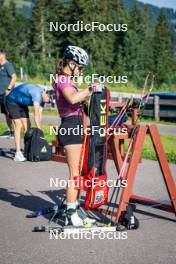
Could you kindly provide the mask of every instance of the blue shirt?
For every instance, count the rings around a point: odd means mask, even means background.
[[[43,91],[44,93],[44,88],[43,88],[39,86],[38,85],[25,83],[26,84],[21,84],[15,87],[6,98],[7,102],[17,105],[19,104],[27,106],[30,106],[34,104],[35,102],[42,106],[44,105],[42,97]]]

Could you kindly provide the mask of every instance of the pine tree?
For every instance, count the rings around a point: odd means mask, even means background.
[[[112,33],[103,31],[96,30],[91,32],[85,31],[77,32],[71,31],[68,38],[70,44],[79,46],[83,48],[88,52],[90,59],[91,71],[101,74],[105,72],[108,73],[112,72],[113,52],[113,44]],[[70,7],[70,16],[68,22],[73,24],[79,21],[83,21],[84,25],[88,23],[94,22],[98,22],[106,25],[110,20],[109,1],[105,0],[92,0],[88,1],[80,0],[72,0]]]
[[[46,1],[44,0],[37,0],[36,3],[36,4],[33,10],[32,28],[33,38],[33,43],[32,41],[33,50],[36,56],[44,63],[45,63],[47,56],[48,51],[47,48],[47,41],[49,29],[48,29],[46,20],[47,14],[46,5]]]
[[[50,28],[50,22],[52,22],[55,26],[58,22],[58,25],[65,24],[67,24],[68,20],[69,8],[68,10],[69,4],[67,3],[65,3],[61,0],[51,0],[47,2],[47,19],[46,19],[48,27],[48,31]],[[66,31],[58,31],[51,29],[53,30],[49,31],[50,37],[50,47],[51,55],[52,55],[57,59],[62,57],[62,55],[63,51],[68,44],[68,32]]]
[[[17,73],[19,72],[20,64],[21,64],[21,60],[26,54],[26,52],[29,40],[28,32],[28,20],[23,14],[19,14],[17,11],[14,1],[10,1],[9,5],[5,5],[5,1],[0,0],[0,18],[1,22],[0,33],[1,36],[0,43],[1,48],[5,49],[7,54],[8,59],[12,61],[14,63]]]
[[[125,31],[115,31],[112,37],[113,39],[113,70],[115,75],[121,75],[121,76],[125,74],[124,59],[123,60],[124,55],[123,51],[125,36],[127,32]],[[128,11],[124,5],[123,0],[111,0],[110,2],[111,22],[117,25],[120,24],[127,24],[127,28],[128,28],[129,20],[130,19]]]
[[[39,64],[38,66],[38,70],[40,73],[40,75],[44,75],[48,80],[49,74],[52,73],[59,57],[61,57],[62,46],[66,40],[66,36],[62,32],[50,31],[50,22],[54,23],[58,22],[58,24],[66,22],[65,17],[66,12],[65,11],[65,4],[60,0],[37,0],[35,6],[33,10],[32,27],[32,35],[31,48],[37,59]]]
[[[53,71],[56,61],[62,57],[64,49],[68,45],[77,45],[83,48],[88,52],[90,59],[90,63],[86,70],[86,73],[94,73],[120,75],[128,75],[128,79],[140,85],[144,78],[149,71],[155,72],[156,80],[158,85],[175,83],[176,59],[174,52],[174,38],[170,31],[171,29],[173,33],[173,22],[166,23],[174,17],[173,11],[163,9],[158,18],[159,10],[158,8],[145,7],[141,4],[135,4],[130,12],[125,7],[124,2],[132,3],[130,1],[118,0],[39,0],[33,1],[34,5],[31,19],[19,12],[15,5],[13,0],[9,1],[0,0],[0,47],[6,50],[8,57],[15,65],[17,73],[22,66],[27,74],[32,77],[39,76],[49,78],[49,74]],[[98,30],[87,32],[89,31],[50,31],[50,22],[61,24],[74,24],[78,21],[83,21],[83,25],[96,21],[103,24],[128,24],[128,32],[117,31],[107,32]],[[157,25],[155,24],[158,17]]]
[[[149,29],[148,18],[147,10],[141,10],[141,8],[136,4],[133,9],[131,13],[131,16],[129,25],[129,29],[125,37],[124,44],[124,51],[125,67],[128,73],[129,77],[129,79],[134,80],[138,83],[136,84],[141,84],[141,82],[145,77],[148,72],[152,70],[152,66],[153,62],[152,60],[153,52],[152,39],[152,35]]]
[[[154,58],[155,70],[156,78],[158,85],[163,84],[161,83],[166,83],[169,81],[170,77],[168,77],[172,75],[171,68],[172,70],[173,51],[170,30],[169,32],[167,21],[164,13],[161,11],[155,30],[154,43]]]
[[[0,17],[1,25],[0,29],[1,41],[1,45],[6,51],[14,54],[14,52],[15,52],[13,47],[15,44],[15,31],[14,27],[15,21],[16,9],[15,5],[13,1],[10,1],[10,2],[9,6],[6,6],[4,1],[1,0],[0,5]]]

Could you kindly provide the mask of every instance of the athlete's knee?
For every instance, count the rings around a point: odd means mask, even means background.
[[[21,129],[23,125],[22,124],[21,120],[19,119],[15,119],[13,123],[14,123],[14,128],[17,129]]]
[[[73,162],[69,162],[68,164],[69,168],[69,176],[71,180],[74,176],[78,176],[79,174],[79,165],[78,164],[74,164],[76,163],[72,161]]]

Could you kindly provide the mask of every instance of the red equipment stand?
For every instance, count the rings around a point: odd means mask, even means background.
[[[115,224],[119,223],[119,220],[122,214],[126,209],[130,202],[153,206],[153,205],[157,208],[169,212],[173,212],[176,216],[176,185],[172,176],[166,156],[161,142],[159,133],[156,125],[155,124],[151,125],[138,125],[134,142],[133,142],[131,154],[128,161],[128,167],[122,178],[127,180],[127,187],[123,187],[120,198],[119,205],[117,203],[117,211],[113,212],[109,210],[103,209],[98,209],[100,212],[115,216]],[[152,141],[157,157],[163,177],[171,201],[171,205],[161,203],[160,201],[156,201],[143,197],[133,194],[133,185],[134,185],[137,168],[141,160],[141,153],[145,138],[148,134]],[[114,160],[118,176],[122,166],[124,157],[125,156],[124,145],[125,139],[130,139],[131,133],[134,127],[135,122],[132,117],[132,125],[126,125],[128,133],[126,135],[120,134],[111,136],[109,142],[108,158]],[[53,160],[56,161],[66,162],[66,158],[62,147],[60,146],[58,141],[53,141],[53,145],[55,148],[55,152],[53,155]],[[136,116],[136,112],[134,111],[131,117]],[[83,125],[86,126],[86,120]]]
[[[176,214],[176,186],[172,176],[166,156],[162,145],[157,127],[154,123],[153,125],[139,126],[138,127],[136,138],[133,147],[132,153],[129,162],[127,171],[122,179],[127,179],[127,187],[123,188],[121,195],[119,204],[117,212],[115,216],[116,219],[115,222],[117,224],[123,211],[125,211],[127,206],[130,202],[143,204],[144,205],[153,205],[157,208],[165,211],[172,212]],[[155,150],[160,167],[167,190],[171,201],[171,205],[165,204],[161,203],[160,201],[156,201],[143,197],[133,194],[133,185],[134,185],[137,168],[141,158],[141,153],[145,138],[147,134],[150,136]],[[118,162],[118,172],[122,165],[122,161]]]

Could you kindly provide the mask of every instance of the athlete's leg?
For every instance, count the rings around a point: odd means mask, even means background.
[[[27,106],[21,106],[20,109],[20,114],[21,120],[24,130],[25,134],[26,133],[28,129],[29,129],[31,125],[29,117],[29,110]]]
[[[28,129],[29,129],[31,125],[30,120],[29,118],[21,118],[22,126],[23,124],[24,132],[26,133]]]
[[[7,125],[11,132],[13,130],[13,126],[12,121],[9,117],[8,114],[5,114],[6,121]]]
[[[79,163],[82,146],[83,145],[79,144],[77,145],[67,145],[65,148],[67,157],[68,167],[69,165],[70,176],[69,180],[72,180],[73,182],[74,183],[73,178],[75,176],[79,176]],[[87,226],[88,225],[89,227],[95,224],[96,220],[94,219],[89,218],[87,214],[86,213],[81,211],[81,214],[76,211],[71,217],[71,221],[74,226],[86,225]],[[74,184],[68,184],[70,185],[67,185],[67,209],[71,209],[76,210],[78,205],[79,204],[75,202],[78,202],[77,199],[79,196],[79,191],[74,189]]]
[[[70,174],[69,181],[67,187],[67,194],[66,192],[67,200],[67,215],[65,223],[67,225],[71,224],[71,225],[75,226],[79,226],[92,225],[89,223],[84,222],[82,218],[78,215],[76,202],[78,195],[78,190],[75,190],[74,186],[74,182],[73,177],[79,175],[79,161],[82,145],[80,144],[76,144],[74,145],[69,145],[65,146],[66,153],[69,170]]]
[[[82,144],[75,144],[73,145],[69,145],[65,146],[66,154],[69,170],[70,175],[68,184],[67,189],[67,202],[70,203],[75,203],[78,195],[78,191],[74,189],[74,184],[71,184],[72,181],[74,176],[79,176],[79,164],[80,156],[81,152]]]
[[[20,144],[20,140],[21,130],[23,126],[21,119],[13,119],[14,129],[14,139],[16,148],[16,152],[20,152],[21,150]]]

